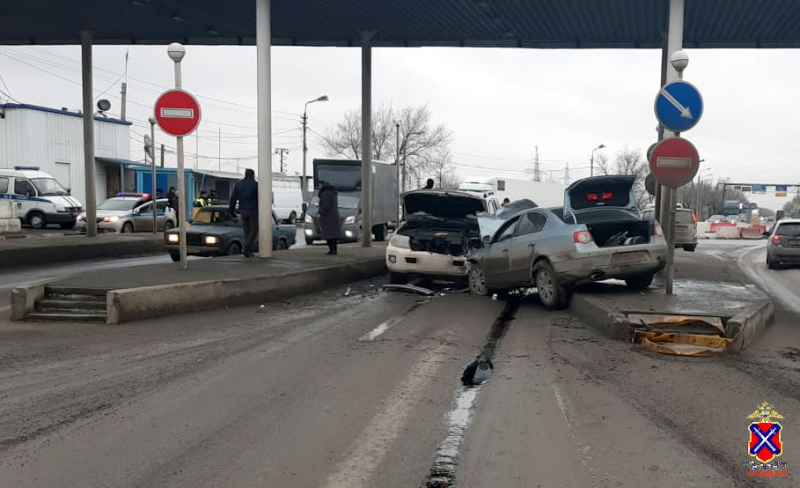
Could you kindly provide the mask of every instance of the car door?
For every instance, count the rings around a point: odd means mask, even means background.
[[[516,284],[524,284],[530,282],[530,274],[532,259],[537,238],[546,225],[547,220],[545,216],[538,212],[530,212],[521,216],[514,236],[509,242],[509,267],[508,282]]]
[[[165,229],[165,223],[167,219],[167,200],[160,200],[156,202],[157,214],[157,223],[159,231]]]
[[[152,232],[153,228],[153,209],[152,202],[147,202],[134,209],[132,221],[133,223],[135,232]]]
[[[36,191],[32,184],[28,179],[17,177],[14,181],[14,193],[18,202],[21,202],[21,205],[18,205],[18,215],[21,217],[26,216],[30,210],[36,208],[36,202],[32,198],[36,196]]]
[[[500,227],[496,233],[493,243],[490,245],[484,262],[485,269],[484,271],[487,283],[491,285],[500,285],[508,283],[509,267],[509,253],[510,243],[515,234],[519,217],[514,217]]]

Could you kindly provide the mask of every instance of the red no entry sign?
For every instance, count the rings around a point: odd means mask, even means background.
[[[157,100],[155,106],[155,118],[160,128],[165,132],[171,135],[178,137],[186,136],[192,133],[198,127],[201,116],[201,112],[200,107],[196,99],[189,93],[185,91],[176,89],[165,92]]]
[[[697,173],[699,166],[699,157],[697,149],[687,140],[679,138],[662,140],[653,150],[649,162],[651,172],[658,183],[671,188],[677,188],[690,182]]]

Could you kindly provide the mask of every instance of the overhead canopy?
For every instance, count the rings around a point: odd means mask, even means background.
[[[449,46],[559,48],[661,48],[661,33],[666,24],[668,0],[272,0],[273,44],[278,45],[339,46],[359,45],[359,30],[376,30],[375,46]],[[188,44],[255,45],[255,0],[3,0],[0,6],[0,44],[78,44],[80,29],[92,30],[97,44],[161,44],[178,41]],[[686,0],[684,46],[691,48],[800,48],[800,2],[792,0]]]

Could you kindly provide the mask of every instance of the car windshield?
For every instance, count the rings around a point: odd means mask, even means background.
[[[117,198],[112,198],[107,200],[100,204],[97,208],[98,210],[119,211],[130,210],[134,208],[140,200]]]
[[[786,237],[795,238],[800,237],[800,223],[783,223],[785,224],[780,224],[776,231],[776,235]]]
[[[345,209],[357,209],[359,205],[359,198],[355,196],[349,195],[343,195],[339,194],[338,197],[338,208]],[[319,199],[318,195],[314,195],[311,202],[311,206],[319,206]]]
[[[712,222],[725,220],[725,217],[721,215],[713,215],[707,220]]]
[[[46,196],[69,195],[69,193],[58,181],[53,178],[35,178],[30,180],[36,188],[40,196]]]
[[[203,209],[194,218],[192,222],[194,224],[228,225],[239,225],[239,221],[231,216],[230,212],[227,210],[211,210]]]

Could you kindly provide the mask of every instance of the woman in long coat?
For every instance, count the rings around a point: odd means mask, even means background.
[[[340,216],[338,206],[338,193],[335,187],[326,182],[322,182],[319,192],[319,209],[318,213],[322,232],[322,236],[329,246],[329,252],[326,254],[337,255],[337,245],[338,241],[341,237],[341,227]]]

